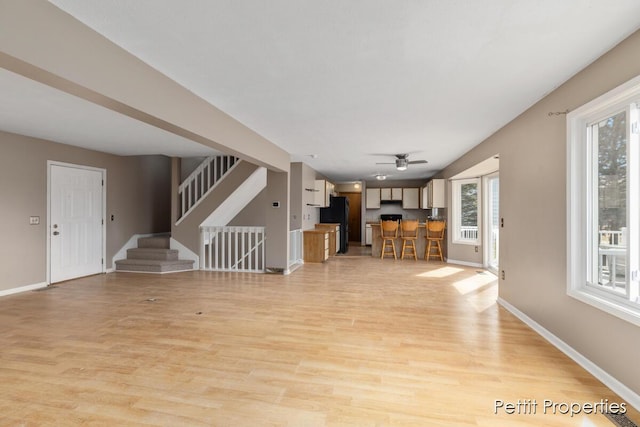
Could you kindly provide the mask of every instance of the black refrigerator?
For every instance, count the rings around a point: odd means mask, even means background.
[[[331,196],[330,201],[330,207],[324,208],[320,208],[320,223],[340,223],[340,253],[346,253],[348,249],[348,240],[349,232],[348,228],[349,210],[349,200],[345,197],[335,197]]]

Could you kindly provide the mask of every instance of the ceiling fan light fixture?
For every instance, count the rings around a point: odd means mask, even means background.
[[[395,160],[397,170],[402,171],[406,170],[408,167],[408,160],[405,158],[399,158]]]

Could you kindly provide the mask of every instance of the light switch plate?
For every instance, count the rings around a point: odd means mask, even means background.
[[[32,225],[39,225],[40,223],[40,217],[38,216],[30,216],[29,220],[29,224]]]

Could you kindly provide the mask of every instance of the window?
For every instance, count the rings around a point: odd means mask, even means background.
[[[640,259],[640,143],[638,124],[640,101],[640,76],[567,115],[568,135],[568,223],[568,293],[572,296],[640,326],[640,301],[638,275]]]
[[[479,220],[480,194],[480,179],[465,179],[452,182],[453,200],[452,206],[453,210],[452,220],[453,222],[453,242],[457,243],[478,245],[480,240]]]

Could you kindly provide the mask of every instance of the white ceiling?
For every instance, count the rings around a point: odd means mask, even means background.
[[[50,0],[54,4],[292,154],[293,161],[303,161],[337,182],[370,178],[377,172],[393,174],[390,179],[425,178],[448,165],[640,27],[640,3],[636,0],[482,0],[269,0]],[[100,120],[120,120],[114,127],[126,126],[116,113],[106,113],[98,118],[72,123],[88,144],[101,144],[85,138]],[[393,165],[375,165],[379,162],[393,161],[393,153],[411,153],[410,160],[428,159],[428,165],[411,165],[407,171],[397,172]],[[24,118],[18,129],[60,138],[40,117],[31,124]],[[191,155],[193,144],[173,136],[174,155],[184,147],[184,155]],[[16,109],[10,121],[31,111],[26,102],[10,98]],[[150,137],[138,150],[163,153],[169,148],[155,148]],[[33,102],[38,104],[52,95],[35,90]],[[0,91],[4,88],[5,72],[0,75]],[[117,135],[108,146],[119,146]],[[68,115],[76,114],[69,102]],[[0,125],[11,126],[5,118]]]

